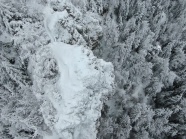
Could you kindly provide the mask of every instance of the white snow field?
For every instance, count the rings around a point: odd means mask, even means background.
[[[44,137],[46,139],[96,139],[98,120],[100,118],[101,114],[102,105],[108,94],[112,93],[114,86],[114,81],[113,66],[110,62],[106,62],[101,59],[96,58],[93,54],[91,50],[85,46],[79,45],[71,45],[61,42],[57,42],[54,36],[56,35],[56,24],[59,20],[63,20],[63,18],[67,18],[67,11],[58,12],[54,12],[48,7],[45,11],[45,27],[47,32],[51,39],[51,44],[50,42],[47,46],[43,46],[37,53],[34,59],[36,63],[32,62],[34,66],[29,69],[33,70],[32,73],[34,80],[34,89],[41,90],[42,95],[37,93],[36,95],[39,100],[42,100],[41,109],[45,122],[53,133]],[[54,75],[48,70],[52,67],[58,70],[58,75],[55,79],[53,78],[47,78],[46,74]]]
[[[97,131],[96,130],[96,122],[100,116],[103,100],[108,93],[113,90],[113,84],[114,78],[113,73],[113,67],[111,63],[107,63],[102,60],[97,59],[90,50],[81,46],[73,45],[69,45],[64,43],[58,42],[54,42],[49,45],[52,50],[54,56],[57,61],[59,68],[60,77],[57,83],[57,86],[60,92],[61,100],[57,101],[55,96],[50,95],[50,99],[57,112],[56,116],[57,120],[54,125],[54,129],[58,134],[66,139],[72,139],[70,138],[81,139],[95,139]]]

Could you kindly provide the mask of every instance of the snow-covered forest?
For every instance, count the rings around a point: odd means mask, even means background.
[[[186,139],[186,0],[0,0],[0,139]]]

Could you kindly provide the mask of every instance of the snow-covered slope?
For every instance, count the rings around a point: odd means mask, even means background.
[[[32,76],[34,83],[35,94],[41,102],[42,100],[41,109],[45,122],[53,133],[45,136],[45,138],[52,139],[56,139],[60,138],[67,139],[96,139],[97,131],[98,120],[101,115],[102,104],[107,97],[114,89],[114,84],[113,65],[109,63],[95,57],[90,49],[83,43],[81,43],[85,45],[78,45],[78,43],[74,45],[67,44],[63,42],[68,42],[69,36],[65,41],[61,42],[60,38],[65,39],[63,36],[68,35],[63,32],[59,32],[60,28],[56,25],[60,22],[58,21],[69,20],[69,22],[75,22],[69,16],[66,10],[58,12],[53,11],[49,6],[44,10],[45,18],[44,23],[46,31],[51,39],[51,43],[46,46],[41,47],[37,52],[32,61],[30,61],[29,70]],[[73,28],[70,23],[69,27]],[[63,34],[62,36],[59,34]]]
[[[34,86],[37,91],[41,89],[41,93],[37,93],[36,95],[38,99],[43,101],[41,106],[41,110],[43,114],[45,122],[50,128],[54,135],[58,137],[62,137],[66,139],[95,139],[97,132],[96,127],[98,118],[101,116],[101,111],[103,102],[107,95],[113,91],[114,81],[113,68],[112,64],[96,58],[91,51],[83,46],[74,45],[70,45],[60,42],[54,42],[44,47],[39,51],[34,60],[39,64],[32,62],[35,67],[32,67],[33,73]],[[55,138],[51,135],[51,139]],[[51,71],[56,74],[55,76]],[[47,64],[43,64],[46,62],[47,60]]]
[[[101,115],[100,111],[101,111],[103,101],[102,100],[113,88],[113,68],[111,63],[107,63],[102,60],[99,60],[94,57],[92,52],[82,46],[73,46],[62,43],[54,43],[50,45],[52,49],[54,56],[57,60],[59,67],[60,74],[60,78],[58,82],[58,85],[62,98],[59,102],[61,105],[61,107],[57,107],[56,109],[58,113],[58,121],[54,126],[55,130],[66,137],[64,138],[71,138],[72,134],[65,130],[69,129],[73,129],[74,133],[73,138],[78,138],[76,139],[82,138],[95,139],[97,131],[96,130],[96,122]],[[53,103],[57,102],[54,98]],[[62,132],[66,131],[66,135]]]

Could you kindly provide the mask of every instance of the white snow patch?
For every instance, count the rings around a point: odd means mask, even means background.
[[[91,50],[82,46],[74,45],[70,45],[60,42],[54,42],[40,49],[38,51],[32,63],[35,66],[30,66],[30,69],[32,72],[34,84],[33,87],[36,91],[35,95],[38,99],[42,101],[41,109],[45,122],[50,129],[54,135],[46,135],[46,139],[56,139],[60,138],[69,139],[96,139],[97,130],[96,129],[97,121],[101,114],[102,104],[107,95],[113,91],[114,87],[114,82],[113,65],[110,63],[96,58],[93,54]],[[59,74],[55,75],[50,69],[57,69]],[[55,61],[51,59],[54,57],[58,65],[55,65]],[[46,66],[45,61],[50,65]]]
[[[162,51],[162,49],[160,45],[157,45],[157,49],[158,51]]]
[[[62,96],[62,100],[57,102],[55,98],[50,98],[55,106],[60,106],[55,108],[57,112],[57,121],[54,125],[54,128],[57,133],[65,138],[71,139],[72,138],[78,139],[80,138],[95,139],[97,131],[96,130],[96,121],[100,116],[100,112],[102,107],[102,103],[101,99],[105,95],[107,95],[109,91],[112,91],[114,78],[113,73],[113,67],[111,63],[107,63],[102,60],[98,60],[89,49],[82,47],[84,46],[70,45],[60,42],[56,42],[51,44],[49,44],[57,61],[59,68],[60,74],[60,78],[57,84],[60,91],[60,95]],[[69,129],[74,130],[69,133]],[[60,105],[56,105],[55,103],[60,103]]]
[[[114,76],[113,71],[114,71],[112,63],[103,61],[102,59],[97,59],[93,54],[91,50],[83,46],[79,45],[71,45],[64,43],[60,42],[56,39],[57,33],[62,27],[56,25],[60,21],[67,20],[70,28],[74,19],[70,18],[66,10],[59,12],[54,12],[52,8],[48,5],[43,11],[45,18],[44,22],[45,28],[47,32],[51,39],[51,43],[47,46],[43,47],[36,55],[35,60],[36,64],[32,64],[36,66],[30,66],[33,70],[34,86],[35,91],[41,93],[35,93],[38,99],[42,100],[41,111],[43,115],[45,122],[53,133],[54,134],[50,136],[46,134],[46,139],[56,139],[60,138],[67,139],[96,139],[97,130],[96,129],[97,121],[101,114],[102,105],[107,95],[113,91],[114,87]],[[68,38],[64,30],[66,30],[69,28],[64,28],[62,37],[64,39]],[[53,70],[58,70],[58,74],[57,76]],[[48,63],[50,66],[46,66],[42,63]],[[98,23],[96,25],[92,24],[91,26],[99,26]],[[56,59],[57,66],[54,64]],[[55,60],[50,60],[54,57]],[[95,33],[91,35],[96,36]],[[99,28],[96,30],[100,30]]]
[[[55,34],[55,32],[54,34],[56,28],[55,27],[56,23],[59,21],[64,19],[68,17],[68,14],[66,10],[65,10],[61,12],[54,12],[52,8],[50,6],[46,6],[44,10],[43,11],[45,17],[44,21],[44,25],[47,32],[52,42],[55,42],[56,41]]]

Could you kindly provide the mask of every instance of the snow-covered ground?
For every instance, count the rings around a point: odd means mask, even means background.
[[[95,57],[92,52],[88,47],[80,45],[72,45],[60,42],[54,38],[57,36],[57,31],[56,24],[61,20],[68,17],[67,11],[55,12],[50,9],[48,6],[44,11],[45,15],[45,19],[44,22],[46,31],[50,37],[52,41],[48,45],[41,48],[34,59],[37,64],[30,62],[36,66],[31,66],[30,71],[32,71],[35,89],[41,90],[42,94],[36,94],[37,98],[43,101],[41,109],[45,122],[50,128],[53,133],[44,137],[47,139],[56,139],[60,138],[69,139],[96,139],[97,130],[96,129],[97,125],[97,121],[101,115],[101,111],[103,102],[107,95],[113,91],[114,85],[113,65],[109,63]],[[52,72],[55,68],[56,72]],[[56,77],[53,73],[57,73]],[[44,61],[47,64],[42,64]],[[41,74],[44,76],[41,79]],[[48,61],[46,62],[46,58]]]
[[[69,45],[64,43],[58,42],[54,42],[49,45],[58,64],[59,68],[60,78],[57,83],[61,98],[58,102],[55,96],[50,95],[50,99],[57,112],[56,119],[57,117],[57,121],[54,125],[54,129],[58,132],[59,135],[63,136],[68,139],[73,138],[78,138],[95,139],[97,131],[96,130],[96,120],[100,117],[100,113],[102,106],[103,101],[100,100],[109,93],[113,88],[113,84],[114,78],[113,73],[113,68],[111,63],[107,63],[102,60],[97,59],[90,50],[82,46],[73,45]],[[72,134],[66,129],[71,129]]]

